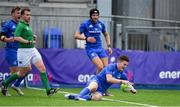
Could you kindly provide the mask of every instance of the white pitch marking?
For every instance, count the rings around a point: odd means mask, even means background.
[[[111,101],[115,102],[119,102],[124,103],[137,105],[141,106],[152,107],[158,107],[158,106],[146,104],[141,103],[131,102],[127,101],[117,100],[106,98],[102,98],[102,100]]]
[[[141,106],[152,107],[158,107],[158,106],[146,104],[133,102],[125,101],[112,99],[106,98],[102,98],[102,100],[108,101],[119,102],[124,103],[137,105]],[[64,91],[58,91],[58,93],[63,94],[68,94],[68,93],[72,94],[76,94],[77,93],[72,93]],[[38,90],[43,90],[45,89],[37,88],[29,87],[27,88]]]

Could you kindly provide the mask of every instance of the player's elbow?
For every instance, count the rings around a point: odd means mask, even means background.
[[[74,38],[75,39],[77,39],[77,35],[75,33]]]
[[[20,41],[21,38],[19,37],[14,37],[15,42],[16,41]]]
[[[80,33],[79,32],[75,32],[74,38],[77,39],[79,39]]]
[[[110,83],[111,83],[112,79],[111,78],[107,78],[107,82]]]

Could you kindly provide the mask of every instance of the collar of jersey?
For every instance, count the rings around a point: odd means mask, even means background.
[[[13,20],[15,19],[11,18],[10,20],[14,23],[17,24],[17,22]]]
[[[28,23],[23,20],[20,20],[20,22],[24,24],[29,25]]]

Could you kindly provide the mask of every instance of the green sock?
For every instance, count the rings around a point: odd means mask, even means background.
[[[4,79],[3,83],[7,88],[9,84],[10,83],[20,77],[16,74],[18,73],[14,73],[12,74],[11,75],[11,76],[5,80]]]
[[[46,89],[46,91],[49,91],[50,90],[50,86],[49,85],[47,76],[45,72],[44,72],[39,75],[41,75],[41,79],[43,84]]]

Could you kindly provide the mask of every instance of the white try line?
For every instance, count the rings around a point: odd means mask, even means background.
[[[106,101],[119,102],[129,104],[140,106],[153,107],[158,107],[158,106],[146,104],[134,102],[125,101],[121,100],[117,100],[108,98],[102,98],[102,100]],[[72,93],[64,91],[60,91],[62,90],[58,91],[58,93],[63,94],[70,94],[68,93],[72,94],[76,94],[77,93]],[[40,90],[41,91],[45,89],[36,88],[30,87],[27,88],[31,89]]]
[[[158,106],[146,104],[133,102],[126,101],[120,100],[111,99],[107,98],[102,98],[102,100],[108,101],[119,102],[123,103],[136,105],[140,106],[153,107],[158,107]]]

